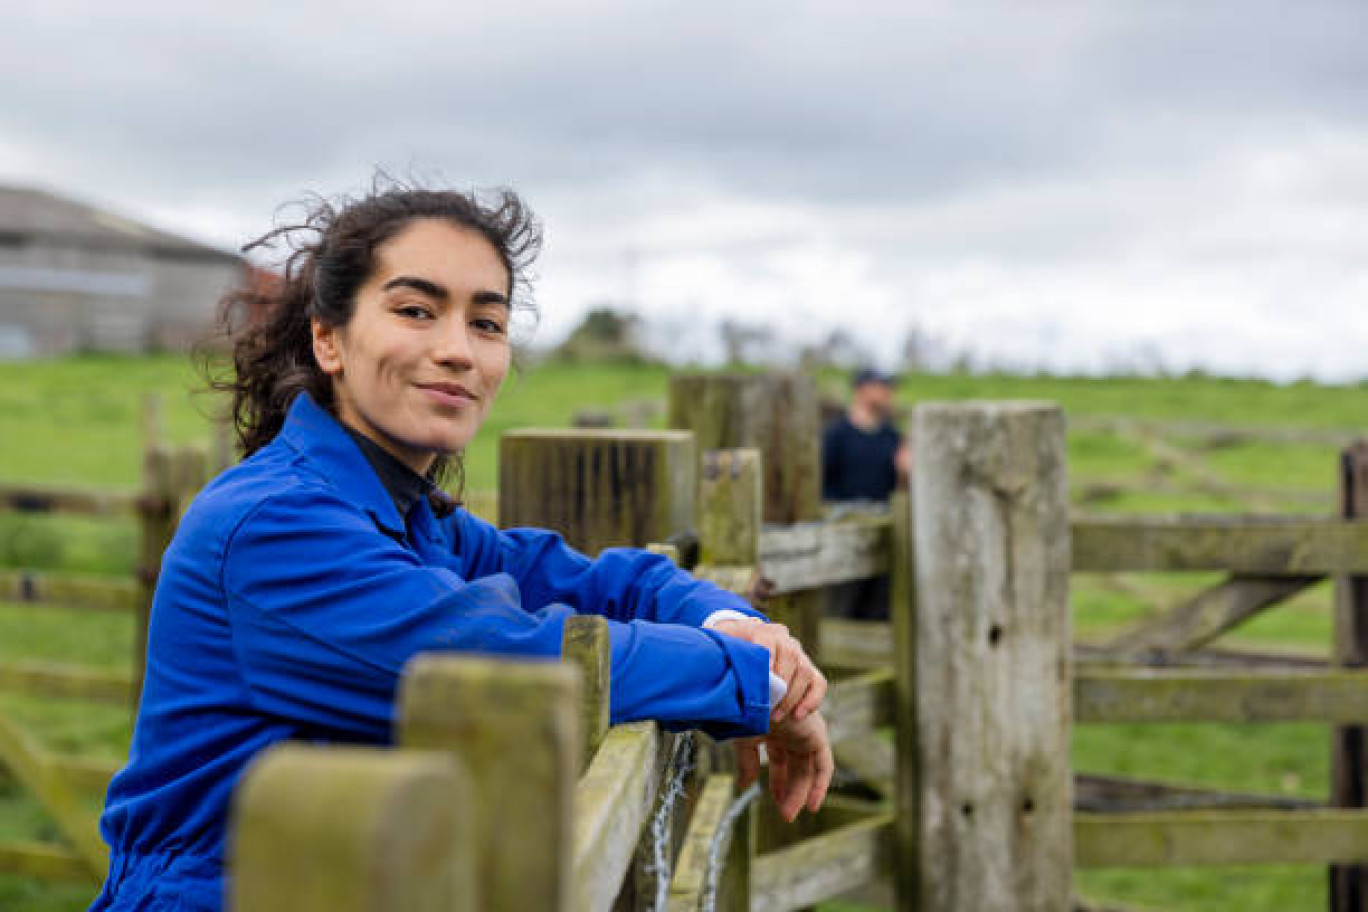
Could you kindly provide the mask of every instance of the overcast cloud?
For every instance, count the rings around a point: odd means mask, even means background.
[[[988,363],[1089,370],[1156,365],[1339,379],[1368,376],[1368,5],[1359,0],[1300,2],[867,3],[720,3],[286,4],[242,3],[187,13],[185,3],[11,3],[0,40],[0,178],[64,190],[229,247],[269,228],[277,204],[311,191],[331,193],[364,185],[375,166],[467,186],[513,184],[544,217],[548,234],[539,287],[541,341],[554,341],[597,301],[630,301],[656,322],[674,357],[709,357],[714,319],[769,323],[793,341],[811,342],[843,327],[891,364],[911,327]]]

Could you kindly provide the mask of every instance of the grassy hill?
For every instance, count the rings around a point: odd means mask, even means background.
[[[1338,443],[1368,425],[1368,389],[1196,377],[1151,379],[982,376],[910,376],[898,391],[902,406],[929,399],[1022,398],[1058,401],[1070,415],[1069,451],[1074,502],[1078,510],[1321,513],[1333,511]],[[0,479],[130,488],[137,484],[140,460],[139,402],[150,391],[164,396],[166,434],[172,443],[208,440],[213,405],[191,365],[182,358],[84,357],[43,362],[0,363]],[[1287,725],[1250,728],[1223,726],[1105,726],[1078,729],[1073,746],[1077,769],[1323,798],[1328,778],[1329,736],[1322,725]],[[658,366],[543,366],[511,377],[485,429],[466,455],[469,491],[495,490],[498,432],[513,427],[566,425],[577,410],[594,409],[659,423],[668,374]],[[1089,896],[1172,910],[1311,910],[1325,907],[1323,869],[1291,868],[1092,872],[1079,877],[1079,888]],[[0,564],[127,575],[135,562],[136,538],[132,524],[0,515]],[[0,603],[0,660],[40,658],[117,668],[128,665],[133,633],[126,617],[43,611]],[[1163,610],[1212,576],[1077,577],[1072,595],[1079,638],[1100,642],[1133,621]],[[0,697],[0,710],[35,732],[49,749],[119,756],[128,744],[125,712]],[[1241,629],[1231,643],[1325,654],[1332,631],[1329,588],[1321,585]],[[53,911],[84,908],[91,895],[86,888],[46,887],[0,877],[0,909]],[[51,838],[39,809],[0,778],[0,838]],[[836,397],[844,393],[844,378],[829,374],[820,380]]]

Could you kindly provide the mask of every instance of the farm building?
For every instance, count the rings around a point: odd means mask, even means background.
[[[216,301],[227,287],[241,280],[247,264],[238,256],[42,190],[0,184],[0,357],[22,357],[78,351],[143,351],[156,348],[186,348],[212,325]]]

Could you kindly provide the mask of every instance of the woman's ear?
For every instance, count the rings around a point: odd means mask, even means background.
[[[336,328],[326,324],[314,317],[311,321],[312,346],[315,359],[324,374],[332,375],[341,373],[343,366],[338,344],[338,334]]]

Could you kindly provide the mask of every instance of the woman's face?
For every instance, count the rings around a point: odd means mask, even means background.
[[[475,436],[510,366],[509,319],[509,275],[492,244],[473,231],[436,218],[416,220],[376,250],[376,269],[357,292],[353,317],[344,327],[329,327],[313,321],[314,354],[322,370],[332,378],[339,418],[392,453],[416,472],[425,473],[438,453],[461,450]]]

